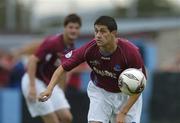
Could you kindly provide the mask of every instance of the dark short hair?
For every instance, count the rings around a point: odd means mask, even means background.
[[[65,17],[64,22],[64,26],[68,25],[70,23],[77,23],[81,26],[82,25],[81,18],[76,14],[69,14],[69,15]]]
[[[118,30],[117,29],[117,24],[114,18],[113,18],[109,16],[101,16],[95,21],[94,26],[97,25],[103,25],[108,27],[106,28],[108,28],[110,32]]]

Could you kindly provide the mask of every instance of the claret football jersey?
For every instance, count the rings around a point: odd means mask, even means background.
[[[42,80],[47,84],[48,84],[54,72],[57,68],[65,59],[65,57],[69,58],[67,57],[69,56],[63,56],[74,49],[74,45],[72,44],[71,44],[67,46],[64,43],[63,39],[63,35],[59,34],[58,35],[48,36],[42,43],[37,50],[35,54],[36,57],[38,57],[39,61],[37,65],[36,76],[38,79]]]
[[[106,90],[107,91],[116,93],[120,92],[118,85],[118,78],[122,71],[129,68],[133,68],[142,69],[143,73],[146,74],[144,64],[140,54],[137,47],[127,40],[125,39],[118,38],[117,45],[118,45],[116,49],[112,54],[106,55],[100,52],[99,48],[96,43],[95,39],[89,42],[81,47],[66,54],[66,55],[70,56],[62,63],[62,68],[63,66],[64,70],[69,71],[77,66],[82,63],[86,61],[92,70],[91,75],[90,75],[92,80],[95,85]]]

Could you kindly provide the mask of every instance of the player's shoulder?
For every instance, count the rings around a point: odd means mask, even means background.
[[[55,43],[55,44],[59,42],[59,41],[62,42],[63,38],[62,39],[62,34],[57,34],[55,35],[50,35],[45,38],[45,42],[50,43]]]
[[[131,42],[127,39],[123,38],[118,38],[118,46],[122,48],[123,50],[127,50],[128,52],[133,51],[131,52],[138,51],[138,47],[137,47]]]
[[[93,49],[96,48],[97,44],[96,46],[96,42],[94,38],[93,40],[90,41],[81,46],[80,48],[76,49],[77,50],[84,53],[85,55],[89,53],[93,53],[91,52],[95,50]]]
[[[61,34],[57,34],[55,35],[50,35],[46,37],[42,43],[43,43],[43,46],[51,48],[55,49],[53,50],[60,48],[62,45],[63,47],[63,40],[62,42],[63,38]]]
[[[91,47],[97,46],[96,41],[97,40],[93,39],[89,42],[88,41],[88,46]]]
[[[121,50],[129,60],[130,57],[131,59],[135,57],[139,56],[139,51],[138,47],[136,47],[133,43],[126,39],[120,38],[118,40],[118,46],[123,50]]]
[[[86,49],[87,50],[91,49],[97,46],[95,39],[90,40],[92,41],[87,42],[84,46]]]
[[[91,41],[86,44],[86,52],[95,51],[96,48],[97,50],[97,46],[96,41],[97,40],[93,39]]]

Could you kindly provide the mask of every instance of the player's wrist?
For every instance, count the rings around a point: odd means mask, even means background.
[[[53,87],[49,86],[47,87],[47,91],[51,93],[53,91]]]
[[[30,87],[30,88],[35,89],[35,84],[32,84],[31,82]]]
[[[125,111],[120,111],[120,114],[127,115],[127,112]]]

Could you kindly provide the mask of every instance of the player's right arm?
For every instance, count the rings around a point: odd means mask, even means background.
[[[60,81],[62,76],[65,74],[66,74],[66,72],[61,65],[56,69],[56,70],[53,75],[49,84],[46,90],[40,94],[38,98],[39,100],[39,101],[43,102],[48,100],[51,95],[54,88],[58,83],[58,82],[62,82]]]

